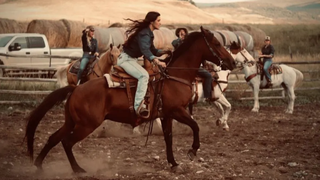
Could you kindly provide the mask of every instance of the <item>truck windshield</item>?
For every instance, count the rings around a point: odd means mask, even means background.
[[[0,36],[0,47],[5,47],[8,42],[14,37],[12,36]]]

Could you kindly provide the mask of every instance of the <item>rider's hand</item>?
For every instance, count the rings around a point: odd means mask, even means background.
[[[167,54],[169,56],[173,55],[171,54],[173,53],[169,50],[165,50],[161,52],[161,56],[165,54]]]
[[[97,51],[94,55],[94,56],[99,57],[99,53]]]
[[[161,67],[166,67],[166,64],[165,63],[158,60],[159,59],[155,59],[152,61],[158,65],[163,66]]]

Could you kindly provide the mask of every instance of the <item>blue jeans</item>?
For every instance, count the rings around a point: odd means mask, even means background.
[[[80,68],[77,74],[77,76],[78,82],[81,78],[82,74],[90,59],[90,58],[94,57],[93,56],[87,53],[84,53],[80,62]]]
[[[148,84],[149,76],[148,72],[139,64],[138,65],[138,60],[139,59],[130,57],[129,55],[123,52],[119,56],[117,64],[118,65],[124,69],[128,74],[134,77],[138,80],[137,89],[135,95],[134,108],[137,112],[137,110],[140,105],[146,94]]]
[[[211,98],[212,81],[212,77],[211,73],[206,70],[207,69],[199,68],[198,73],[199,76],[203,78],[204,78],[204,82],[201,84],[203,84],[204,98]]]
[[[272,59],[264,59],[264,65],[263,69],[265,74],[267,78],[271,81],[271,76],[268,70],[268,69],[271,65],[272,63]]]

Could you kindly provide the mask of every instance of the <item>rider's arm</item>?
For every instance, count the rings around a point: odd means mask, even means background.
[[[141,52],[145,57],[147,59],[150,61],[151,61],[157,57],[152,53],[150,49],[151,45],[151,39],[149,34],[145,33],[142,33],[138,35],[139,40],[138,41]]]
[[[82,47],[84,52],[87,51],[88,46],[86,30],[84,30],[82,31],[83,35],[82,33],[82,39],[81,37],[82,41]]]

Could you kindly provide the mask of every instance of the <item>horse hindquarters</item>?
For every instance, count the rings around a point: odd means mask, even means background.
[[[289,101],[287,109],[284,111],[287,113],[292,114],[294,109],[295,94],[294,90],[297,84],[298,83],[303,80],[303,74],[298,70],[294,68],[290,67],[286,65],[281,65],[283,72],[283,83],[285,87],[284,89],[285,89],[289,99]]]
[[[41,120],[44,116],[53,106],[59,102],[61,102],[67,98],[68,94],[73,92],[75,88],[76,87],[70,86],[66,86],[68,87],[61,88],[50,93],[36,109],[32,111],[30,115],[27,120],[28,122],[26,130],[26,134],[28,150],[31,160],[33,160],[33,149],[34,137],[36,129]],[[42,150],[40,154],[35,162],[38,168],[41,168],[42,162],[44,158],[51,148],[55,146],[59,141],[58,142],[50,137],[48,142],[44,148]],[[59,132],[57,130],[57,132],[55,134]]]

